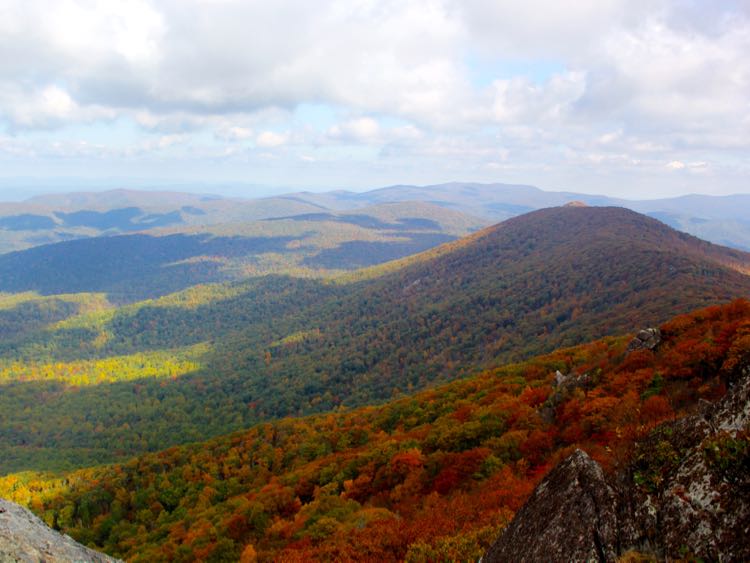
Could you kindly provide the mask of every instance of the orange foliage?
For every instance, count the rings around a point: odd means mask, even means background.
[[[40,512],[49,511],[66,532],[97,544],[115,555],[138,561],[193,559],[257,561],[394,561],[428,552],[431,545],[447,545],[452,538],[502,526],[523,503],[546,471],[576,447],[583,447],[608,470],[627,461],[633,441],[660,422],[690,412],[701,398],[719,398],[738,368],[750,362],[750,303],[740,301],[675,319],[662,327],[664,340],[656,350],[625,353],[628,338],[608,339],[488,372],[385,405],[302,419],[285,419],[203,444],[144,456],[124,465],[79,471],[68,475],[63,483],[35,481],[33,494],[19,477],[0,479],[0,495],[36,503]],[[553,387],[554,373],[559,369],[575,377],[573,387]]]

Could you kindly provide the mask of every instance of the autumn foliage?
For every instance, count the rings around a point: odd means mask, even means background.
[[[661,327],[664,340],[655,350],[626,351],[629,337],[609,338],[487,372],[379,406],[262,424],[232,436],[143,456],[124,464],[76,471],[61,477],[25,473],[0,479],[0,494],[30,506],[48,522],[84,543],[132,561],[310,561],[475,560],[520,507],[547,470],[575,447],[583,447],[609,471],[628,461],[634,439],[647,435],[658,423],[688,413],[702,400],[717,400],[750,360],[750,303],[740,300],[675,318]],[[554,384],[557,369],[576,383],[564,386]]]

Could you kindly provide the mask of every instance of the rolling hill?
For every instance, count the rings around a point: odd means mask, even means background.
[[[187,232],[196,227],[222,225],[225,232],[240,224],[278,217],[348,214],[363,214],[363,209],[387,205],[429,204],[439,209],[469,216],[483,226],[535,210],[580,201],[596,206],[620,206],[654,217],[677,229],[716,243],[746,250],[750,249],[750,194],[723,196],[691,195],[674,198],[637,201],[571,192],[555,192],[524,185],[454,182],[445,184],[422,186],[393,186],[362,192],[340,190],[318,193],[303,192],[256,199],[226,198],[214,195],[175,192],[120,189],[100,192],[76,192],[38,196],[19,203],[0,203],[0,253],[78,238],[136,232],[150,232],[167,226],[173,232]]]
[[[571,192],[545,191],[533,186],[506,184],[486,184],[456,182],[444,184],[425,186],[393,186],[359,193],[344,191],[334,191],[326,193],[302,193],[286,196],[291,200],[315,204],[336,209],[349,209],[386,202],[412,201],[425,201],[450,209],[498,221],[542,208],[564,205],[574,201],[581,201],[594,206],[616,206],[628,208],[660,220],[675,228],[713,242],[746,250],[750,249],[750,194],[740,194],[725,196],[691,195],[673,198],[646,200],[630,200]]]
[[[315,212],[321,210],[317,204],[267,198],[255,200],[243,200],[173,192],[155,192],[131,190],[112,190],[103,192],[86,192],[38,196],[24,202],[0,203],[0,252],[22,250],[36,246],[92,237],[151,231],[163,227],[184,227],[242,221],[254,221],[276,216]]]
[[[86,238],[42,246],[0,255],[0,291],[11,292],[35,291],[43,295],[84,292],[106,292],[114,303],[122,303],[160,296],[201,283],[236,280],[269,273],[293,273],[297,275],[318,276],[375,264],[414,254],[479,229],[484,222],[453,211],[422,203],[399,203],[376,206],[347,213],[322,212],[316,207],[270,206],[262,213],[269,216],[265,221],[252,221],[250,211],[242,222],[160,228],[137,234]],[[97,220],[108,220],[123,209],[99,213]],[[98,211],[70,212],[67,217],[83,213],[88,217]],[[293,215],[272,215],[283,211],[291,213],[294,208]],[[298,213],[303,209],[314,213]]]
[[[381,401],[500,364],[640,326],[656,324],[679,312],[750,295],[750,255],[703,242],[647,217],[619,208],[563,207],[533,212],[416,256],[344,277],[337,281],[268,276],[237,284],[199,287],[155,300],[74,316],[1,343],[0,445],[6,453],[0,471],[104,461],[215,435],[271,418],[317,412]],[[148,377],[139,378],[139,366],[148,366]]]

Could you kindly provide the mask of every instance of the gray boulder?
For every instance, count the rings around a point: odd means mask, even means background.
[[[628,353],[638,350],[644,349],[653,350],[660,344],[662,339],[660,330],[657,328],[648,328],[639,331],[635,337],[629,344],[627,348]]]
[[[71,562],[100,563],[120,561],[101,553],[92,550],[79,544],[68,536],[54,531],[28,510],[14,503],[0,499],[0,563],[66,563]]]
[[[581,450],[576,450],[573,454],[556,466],[538,486],[530,498],[482,559],[483,563],[508,562],[573,561],[602,561],[615,559],[617,543],[617,503],[615,493],[606,481],[600,466]]]

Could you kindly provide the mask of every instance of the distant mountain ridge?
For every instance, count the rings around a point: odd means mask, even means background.
[[[313,204],[295,204],[291,207],[264,200],[245,204],[266,218],[260,220],[214,225],[187,225],[178,212],[142,215],[139,208],[127,208],[110,211],[87,211],[55,212],[56,218],[123,232],[144,231],[136,234],[79,238],[0,255],[0,291],[13,292],[36,291],[45,295],[80,292],[107,292],[118,304],[156,297],[202,283],[232,281],[270,273],[292,273],[316,276],[372,265],[417,253],[482,228],[484,221],[426,203],[392,203],[358,209],[348,213],[322,212]],[[292,214],[278,216],[285,211]]]
[[[690,195],[680,197],[642,201],[579,193],[545,191],[533,186],[518,184],[487,184],[455,182],[428,186],[397,185],[364,192],[335,191],[321,194],[315,193],[294,194],[294,198],[302,201],[311,202],[337,209],[345,209],[379,202],[413,200],[427,201],[453,209],[497,221],[538,209],[564,205],[572,201],[581,201],[593,206],[619,206],[652,216],[678,229],[713,242],[750,250],[750,193],[725,196]]]
[[[538,209],[563,205],[576,200],[595,206],[621,206],[655,217],[675,228],[716,243],[748,250],[750,245],[750,194],[723,196],[692,195],[654,200],[629,200],[571,192],[553,192],[522,184],[487,184],[455,182],[428,186],[399,185],[360,192],[341,190],[325,192],[301,192],[256,199],[229,198],[207,194],[119,189],[100,192],[76,192],[36,196],[24,202],[0,203],[0,252],[75,238],[149,230],[163,226],[174,228],[234,224],[276,217],[321,213],[350,212],[374,205],[414,202],[428,203],[484,220],[485,225]],[[79,220],[69,223],[70,214]]]

